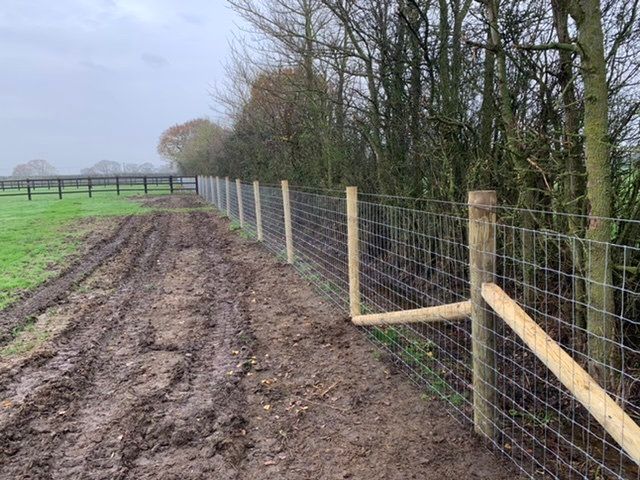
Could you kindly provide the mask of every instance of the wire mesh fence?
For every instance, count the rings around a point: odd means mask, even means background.
[[[490,443],[531,478],[640,479],[637,457],[630,450],[640,445],[640,438],[630,437],[640,417],[640,246],[637,235],[624,235],[626,243],[604,243],[548,226],[568,226],[573,217],[497,206],[495,223],[491,224],[497,248],[489,253],[495,261],[494,281],[580,366],[589,373],[628,416],[621,421],[626,450],[608,434],[603,425],[617,414],[612,410],[604,412],[605,421],[596,421],[592,414],[600,400],[596,393],[581,402],[548,368],[549,353],[533,351],[487,304],[477,305],[493,318],[490,370],[493,376],[486,399],[492,406]],[[360,194],[358,205],[360,297],[362,314],[405,310],[465,301],[471,297],[468,204],[364,194]],[[366,335],[430,397],[445,400],[460,421],[474,424],[474,360],[472,326],[467,320],[363,326]],[[295,268],[343,313],[349,313],[349,267],[347,225],[347,202],[343,192],[293,188],[290,196]],[[259,186],[264,245],[282,260],[287,261],[282,189],[276,186]],[[243,183],[240,190],[245,230],[254,238],[258,227],[254,185]],[[208,195],[207,199],[224,212],[229,197],[231,219],[239,223],[238,198],[234,183],[229,181],[230,195]],[[523,228],[521,218],[532,213],[549,218],[544,228]],[[611,223],[612,233],[638,229],[639,221],[602,219]]]

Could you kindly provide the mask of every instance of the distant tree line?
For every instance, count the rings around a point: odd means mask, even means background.
[[[90,167],[82,169],[80,172],[82,176],[108,176],[132,174],[148,174],[167,173],[171,170],[167,167],[162,166],[158,167],[153,164],[148,162],[140,164],[132,163],[121,163],[113,161],[102,160]]]
[[[169,173],[171,169],[167,166],[162,166],[158,167],[153,164],[148,162],[140,164],[132,163],[121,163],[113,161],[102,160],[90,167],[81,169],[80,174],[84,176],[118,175],[133,174],[146,174]],[[11,176],[14,178],[26,178],[53,177],[58,175],[58,170],[47,161],[42,159],[35,159],[26,163],[17,165],[14,168]]]
[[[468,189],[496,188],[501,202],[526,209],[584,214],[592,217],[541,215],[533,211],[519,214],[518,223],[529,231],[551,227],[592,241],[588,262],[577,244],[572,254],[573,267],[591,280],[575,290],[591,302],[585,323],[592,335],[588,346],[592,373],[606,385],[609,375],[603,366],[620,364],[612,345],[617,335],[613,267],[619,259],[611,258],[606,242],[640,246],[638,224],[618,228],[608,217],[640,218],[640,25],[637,0],[260,0],[228,0],[253,31],[235,46],[227,86],[214,93],[216,104],[227,112],[231,127],[227,130],[203,119],[171,127],[162,137],[158,151],[181,170],[273,182],[285,177],[295,184],[329,187],[357,184],[362,190],[394,195],[464,201]],[[535,244],[525,245],[525,255],[534,255]]]

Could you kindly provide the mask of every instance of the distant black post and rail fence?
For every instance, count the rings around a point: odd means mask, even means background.
[[[45,178],[19,179],[0,179],[0,196],[26,196],[29,200],[38,195],[57,195],[60,200],[67,194],[85,194],[92,198],[94,193],[115,193],[119,195],[126,192],[140,192],[146,194],[164,192],[174,193],[191,192],[199,193],[198,177],[192,176],[158,175],[122,175],[120,176],[65,176]]]

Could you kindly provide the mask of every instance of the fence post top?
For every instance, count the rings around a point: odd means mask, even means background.
[[[489,205],[493,205],[497,204],[497,192],[494,190],[479,190],[475,191],[468,191],[468,203],[470,204]]]

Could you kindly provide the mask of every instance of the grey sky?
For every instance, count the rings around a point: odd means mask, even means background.
[[[48,159],[62,173],[71,173],[103,159],[137,163],[148,161],[160,164],[155,148],[159,134],[171,124],[201,116],[212,115],[209,87],[223,80],[223,65],[236,18],[223,0],[2,0],[0,13],[0,175],[10,174],[14,165],[36,158]]]

